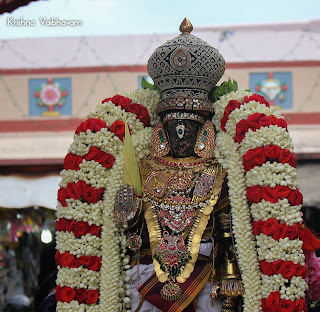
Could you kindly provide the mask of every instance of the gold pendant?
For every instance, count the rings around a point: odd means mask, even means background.
[[[180,287],[177,283],[170,281],[163,286],[160,292],[161,297],[165,300],[168,301],[172,302],[175,301],[181,296],[182,292],[181,288]]]

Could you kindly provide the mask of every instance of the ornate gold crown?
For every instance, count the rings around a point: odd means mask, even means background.
[[[224,73],[225,69],[225,62],[221,54],[213,47],[206,42],[190,34],[193,28],[190,22],[186,18],[180,25],[181,34],[162,45],[156,49],[149,59],[148,64],[148,72],[155,84],[161,91],[164,99],[157,105],[157,114],[170,110],[196,111],[203,112],[207,114],[213,111],[212,103],[208,99],[208,95],[213,86],[218,82]]]

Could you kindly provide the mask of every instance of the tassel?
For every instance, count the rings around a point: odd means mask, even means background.
[[[306,251],[315,251],[320,248],[320,241],[309,229],[305,228],[303,228],[301,234],[300,233],[300,238],[303,242],[303,244],[302,249]]]

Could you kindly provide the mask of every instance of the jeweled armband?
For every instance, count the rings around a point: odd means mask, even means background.
[[[125,229],[130,229],[138,222],[139,218],[142,208],[142,202],[141,198],[136,197],[134,187],[127,185],[123,185],[119,190],[116,195],[115,203],[114,208],[114,221],[118,227]]]

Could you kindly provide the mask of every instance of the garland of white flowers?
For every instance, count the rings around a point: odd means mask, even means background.
[[[273,217],[289,225],[295,224],[302,221],[300,214],[301,205],[295,206],[290,206],[287,199],[283,199],[274,204],[263,200],[259,203],[249,204],[246,192],[248,187],[258,185],[274,187],[278,184],[292,188],[297,188],[296,169],[286,164],[268,162],[247,172],[245,171],[242,157],[251,149],[272,144],[293,151],[292,141],[286,129],[276,126],[261,127],[255,131],[249,129],[241,143],[237,143],[234,139],[236,132],[237,123],[255,113],[262,113],[268,116],[272,115],[278,118],[282,118],[279,112],[272,107],[268,107],[256,101],[250,101],[244,104],[244,96],[250,97],[252,94],[243,90],[226,94],[214,103],[215,114],[213,118],[213,123],[217,129],[216,140],[216,156],[227,170],[229,191],[229,197],[231,205],[233,229],[239,264],[245,289],[244,298],[244,312],[262,311],[261,302],[262,298],[267,298],[271,292],[279,290],[281,299],[295,300],[304,297],[304,291],[308,288],[305,280],[300,277],[292,277],[290,287],[284,287],[288,281],[281,274],[268,276],[261,273],[259,261],[266,260],[272,261],[278,259],[291,260],[304,266],[304,256],[301,247],[303,241],[296,239],[291,241],[287,238],[276,241],[272,238],[260,233],[256,238],[252,231],[252,221],[265,220]],[[224,132],[221,128],[220,122],[224,115],[226,107],[230,100],[236,100],[242,104],[230,113]]]
[[[126,238],[123,232],[116,227],[113,221],[113,211],[115,195],[117,191],[123,183],[123,157],[122,153],[123,143],[116,135],[107,129],[116,121],[127,121],[130,128],[137,159],[139,161],[148,154],[151,145],[152,127],[145,127],[135,114],[127,112],[109,101],[97,106],[95,110],[88,115],[85,119],[94,118],[100,119],[105,122],[107,127],[95,133],[90,130],[74,135],[74,140],[68,151],[74,155],[84,156],[88,153],[90,146],[94,146],[114,156],[115,162],[112,168],[108,170],[96,161],[89,161],[83,160],[79,170],[65,170],[61,171],[62,180],[59,187],[66,187],[68,183],[81,180],[96,188],[102,187],[105,189],[103,199],[94,204],[83,203],[74,199],[66,199],[68,205],[64,208],[59,202],[57,208],[57,219],[63,218],[89,222],[89,224],[103,225],[102,229],[101,238],[96,237],[89,234],[80,238],[75,238],[73,233],[63,232],[57,232],[57,248],[61,253],[68,252],[76,256],[80,256],[84,254],[88,256],[102,256],[102,264],[100,272],[91,271],[81,267],[73,268],[59,267],[57,285],[62,286],[92,289],[99,289],[99,304],[89,305],[73,300],[69,303],[57,301],[57,311],[122,311],[130,307],[129,293],[125,288],[126,275],[124,270],[128,269],[129,258],[126,254]],[[155,91],[140,89],[121,94],[131,99],[132,103],[136,103],[145,106],[148,110],[150,117],[150,124],[155,125],[159,119],[155,114],[156,103],[160,100],[159,94]]]

